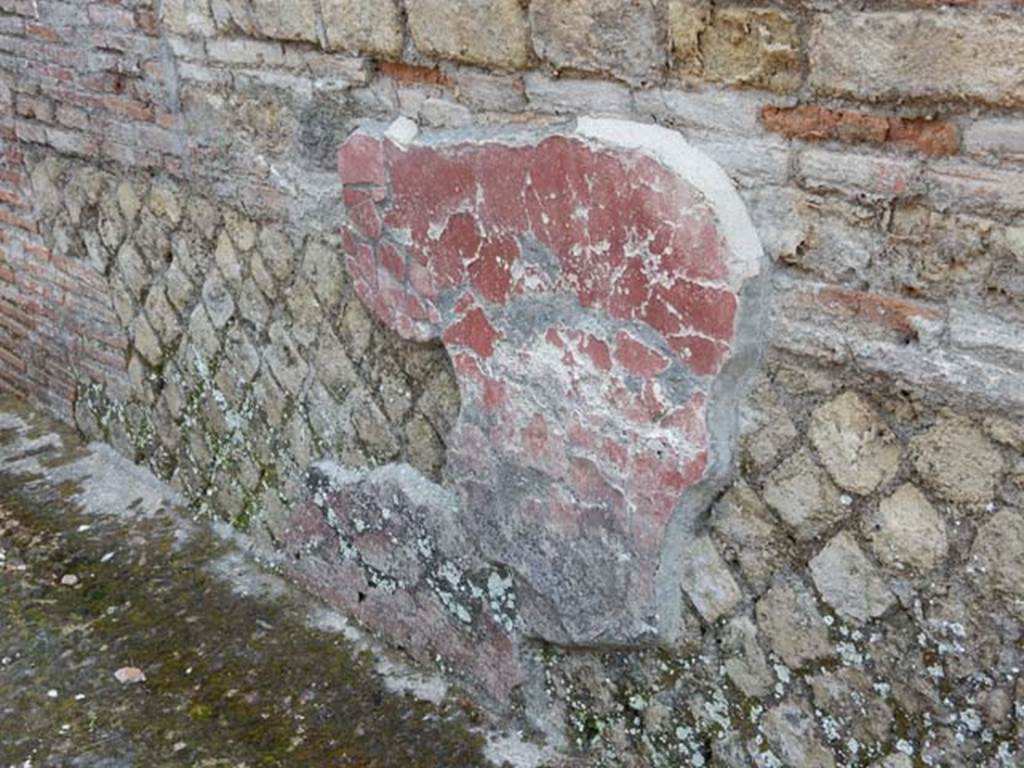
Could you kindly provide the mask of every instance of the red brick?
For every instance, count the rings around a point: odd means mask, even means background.
[[[17,192],[0,189],[0,204],[9,205],[14,207],[25,208],[30,207],[30,204]]]
[[[383,61],[378,63],[378,71],[383,75],[404,84],[422,84],[446,87],[450,85],[450,81],[447,75],[437,68],[412,65],[398,62],[389,62]]]
[[[40,23],[30,21],[26,23],[25,30],[28,35],[49,42],[60,42],[62,39],[60,35],[55,29]]]
[[[14,111],[18,116],[39,120],[43,122],[51,122],[53,115],[53,104],[47,99],[34,98],[19,94],[16,100]]]
[[[904,335],[912,336],[916,334],[915,320],[939,320],[942,316],[941,310],[894,297],[833,287],[828,287],[819,291],[815,297],[816,302],[830,313],[850,317],[889,329]]]
[[[911,148],[931,156],[945,156],[955,154],[959,149],[959,137],[956,127],[948,122],[919,119],[900,119],[895,122],[891,121],[888,140],[894,144]]]
[[[28,232],[34,233],[38,232],[37,224],[31,219],[16,214],[4,208],[0,208],[0,224],[5,224],[19,228]]]
[[[29,387],[25,379],[20,376],[16,376],[13,371],[0,366],[0,389],[8,391],[24,398],[28,398]]]
[[[134,120],[149,122],[154,120],[154,111],[153,106],[127,97],[115,96],[104,96],[100,101],[103,107],[108,110]]]
[[[48,248],[31,243],[24,243],[23,248],[26,253],[35,258],[44,261],[49,261],[51,258],[51,253]]]
[[[782,107],[766,106],[762,108],[761,120],[768,129],[790,138],[812,141],[830,140],[853,144],[864,143],[879,145],[892,145],[933,156],[944,156],[955,154],[959,148],[958,134],[954,125],[946,121],[875,115],[847,110],[839,110],[813,105],[804,105],[795,107]]]
[[[27,370],[27,366],[25,362],[11,352],[0,346],[0,363],[3,363],[3,366],[12,369],[21,373],[25,373]]]

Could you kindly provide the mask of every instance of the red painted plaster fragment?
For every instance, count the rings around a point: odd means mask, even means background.
[[[482,358],[489,358],[493,353],[495,344],[501,336],[491,324],[483,310],[478,307],[468,311],[464,317],[446,330],[442,338],[446,344],[460,345],[471,349]]]
[[[654,377],[668,368],[669,361],[660,353],[634,338],[625,331],[621,331],[616,334],[616,345],[614,355],[616,361],[624,367],[630,374],[643,377]]]
[[[383,148],[380,140],[374,137],[362,134],[357,134],[350,137],[340,148],[338,154],[338,172],[343,184],[365,184],[386,185],[387,175],[384,164]]]

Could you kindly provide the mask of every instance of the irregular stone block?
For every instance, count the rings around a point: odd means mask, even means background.
[[[712,623],[732,612],[742,600],[742,593],[727,565],[708,536],[703,536],[688,542],[683,551],[683,581],[687,594],[699,613],[707,622]]]
[[[729,621],[724,630],[721,642],[724,659],[723,665],[726,673],[733,684],[747,696],[756,698],[768,695],[774,682],[774,678],[763,652],[757,642],[757,627],[748,616],[738,616]]]
[[[971,550],[971,562],[975,579],[982,587],[995,592],[1006,600],[1018,618],[1024,617],[1024,515],[1007,509],[996,513],[980,527]]]
[[[1024,19],[986,14],[932,13],[915,11],[907,12],[818,14],[813,23],[809,44],[810,83],[819,92],[874,100],[935,99],[950,100],[975,99],[997,105],[1010,106],[1024,104],[1024,80],[1020,75],[1020,63],[1024,58]]]
[[[895,753],[884,758],[872,764],[871,768],[913,768],[913,761],[907,755],[900,753]]]
[[[246,34],[284,40],[317,42],[316,13],[312,0],[298,0],[284,4],[278,0],[212,0],[211,9],[218,28],[225,31],[240,31]]]
[[[1019,118],[1000,118],[979,119],[964,130],[964,149],[970,153],[989,153],[997,155],[1024,155],[1024,121]]]
[[[775,9],[743,8],[715,8],[704,0],[668,0],[668,30],[677,71],[685,80],[702,79],[738,85],[754,86],[778,92],[791,92],[799,87],[801,74],[800,43],[797,25],[791,17]]]
[[[322,0],[322,10],[328,48],[348,50],[395,58],[401,54],[403,38],[400,13],[395,0]]]
[[[673,57],[685,72],[695,74],[700,72],[700,48],[701,36],[705,31],[711,16],[710,4],[701,0],[669,0],[667,8],[667,26]]]
[[[814,539],[847,514],[847,509],[842,506],[838,490],[828,477],[814,462],[808,450],[802,449],[785,461],[770,474],[765,484],[763,496],[765,501],[793,530],[793,534],[800,542]]]
[[[208,4],[197,0],[168,0],[160,5],[161,15],[161,21],[168,30],[174,34],[186,36],[196,36],[211,37],[215,32],[215,28]]]
[[[844,531],[835,536],[808,564],[815,584],[824,599],[843,617],[861,622],[880,616],[895,602],[895,597],[888,587],[875,566],[869,561],[850,534]]]
[[[796,768],[834,768],[836,764],[833,754],[817,735],[814,718],[806,704],[798,700],[787,700],[777,705],[765,713],[762,725],[762,729],[772,750],[782,760],[782,764]]]
[[[623,83],[594,79],[551,78],[540,72],[532,71],[525,74],[523,80],[529,105],[533,110],[563,114],[575,114],[588,111],[608,116],[629,114],[633,108],[633,92]]]
[[[1014,216],[1024,212],[1024,173],[1009,167],[993,167],[951,158],[935,163],[924,172],[923,180],[927,187],[929,204],[937,211],[958,210],[975,212],[983,216],[990,216],[995,212],[1006,212]]]
[[[615,0],[536,0],[530,4],[530,17],[534,46],[537,54],[558,68],[606,73],[629,82],[636,82],[655,79],[667,58],[667,43],[656,3],[629,3],[628,9]]]
[[[797,580],[777,582],[756,604],[756,619],[769,641],[772,650],[781,657],[788,666],[798,668],[811,661],[827,657],[832,654],[827,627],[810,590]]]
[[[406,7],[410,31],[417,50],[424,54],[479,65],[518,69],[525,67],[530,59],[529,37],[525,13],[519,0],[497,0],[487,3],[480,3],[473,0],[408,0]]]
[[[882,500],[876,513],[867,519],[865,529],[874,551],[883,564],[896,568],[910,568],[920,572],[927,572],[941,563],[946,556],[948,545],[945,523],[940,515],[921,492],[914,485],[907,483],[900,487],[890,496]]]
[[[887,741],[894,719],[892,708],[886,703],[885,699],[873,686],[871,677],[862,670],[848,667],[833,671],[824,671],[810,678],[808,682],[811,688],[815,706],[848,729],[855,739],[863,745],[883,744]]]
[[[740,440],[741,458],[745,471],[760,472],[770,468],[784,456],[788,455],[799,434],[794,423],[774,392],[767,388],[755,387],[751,394],[754,399],[754,407],[750,408],[746,418],[748,423]]]
[[[716,503],[709,521],[712,530],[723,543],[723,553],[728,560],[737,562],[741,573],[756,594],[760,594],[769,588],[771,578],[775,572],[785,567],[786,555],[783,542],[785,537],[777,522],[754,491],[741,482],[736,484]]]
[[[842,488],[862,495],[870,493],[880,484],[891,479],[899,468],[900,448],[895,437],[871,406],[855,393],[846,392],[813,412],[808,434],[831,477]]]
[[[675,634],[682,589],[709,598],[702,608],[717,617],[738,601],[737,586],[711,594],[696,582],[684,584],[683,554],[697,541],[696,522],[728,468],[734,438],[735,396],[754,359],[747,325],[762,253],[745,210],[723,172],[671,131],[614,120],[581,119],[574,125],[468,139],[466,132],[417,137],[409,123],[358,132],[339,150],[339,168],[349,215],[343,238],[346,264],[358,294],[380,320],[409,340],[441,339],[450,353],[461,395],[461,412],[448,441],[445,494],[447,509],[434,511],[462,536],[480,562],[505,566],[521,596],[518,607],[523,633],[566,644],[617,644],[654,641]],[[374,482],[368,477],[357,482],[367,495]]]
[[[995,485],[1003,469],[1003,458],[995,446],[971,421],[958,417],[949,417],[941,421],[924,434],[914,439],[911,444],[914,466],[927,486],[946,499],[962,503],[981,503],[990,499],[994,493]]]

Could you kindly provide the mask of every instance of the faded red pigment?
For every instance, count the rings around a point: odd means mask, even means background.
[[[735,295],[724,285],[725,263],[714,218],[689,186],[651,159],[637,153],[594,152],[583,141],[553,136],[535,147],[477,144],[403,149],[388,140],[357,133],[340,149],[339,162],[349,220],[345,233],[350,268],[362,295],[382,319],[409,338],[434,338],[442,321],[436,303],[441,292],[467,288],[489,303],[501,305],[516,297],[574,293],[582,307],[603,311],[614,319],[639,321],[656,330],[698,375],[716,373],[729,350],[737,304]],[[559,275],[551,281],[521,261],[521,237],[528,236],[558,258]],[[409,241],[400,249],[395,232],[404,232]]]
[[[654,567],[664,542],[665,529],[685,490],[705,477],[709,459],[706,396],[733,347],[738,299],[729,282],[727,251],[715,215],[704,197],[686,181],[643,152],[598,147],[574,136],[553,135],[531,146],[489,141],[403,147],[385,137],[356,133],[339,150],[339,170],[348,217],[342,234],[346,263],[359,296],[385,324],[410,340],[441,339],[449,350],[462,395],[460,418],[449,440],[447,478],[459,492],[465,524],[485,556],[509,565],[541,595],[548,593],[530,574],[552,574],[551,557],[557,552],[582,561],[555,574],[561,595],[552,598],[566,634],[549,639],[574,642],[643,635],[656,617],[635,615],[611,630],[607,611],[587,603],[593,572],[613,573],[626,615],[632,607],[653,605]],[[527,528],[533,547],[520,546]]]

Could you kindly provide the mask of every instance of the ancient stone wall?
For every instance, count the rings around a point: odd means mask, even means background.
[[[175,485],[194,508],[228,520],[286,559],[279,564],[426,663],[439,663],[582,755],[583,765],[1016,766],[1022,758],[1024,547],[1024,8],[1018,0],[712,3],[698,0],[109,0],[0,0],[0,384],[115,446]],[[541,632],[522,615],[538,575],[490,556],[465,568],[436,496],[466,393],[443,341],[416,341],[398,324],[384,322],[346,262],[341,227],[359,217],[358,199],[343,199],[336,152],[354,130],[409,117],[424,135],[465,139],[556,133],[592,114],[671,128],[726,171],[748,211],[764,253],[756,320],[741,332],[758,354],[733,404],[740,426],[729,463],[674,564],[683,595],[670,633],[621,645]],[[342,515],[358,471],[384,466],[382,478],[408,497],[408,516],[375,522]],[[387,532],[408,537],[402,547],[387,545]]]

